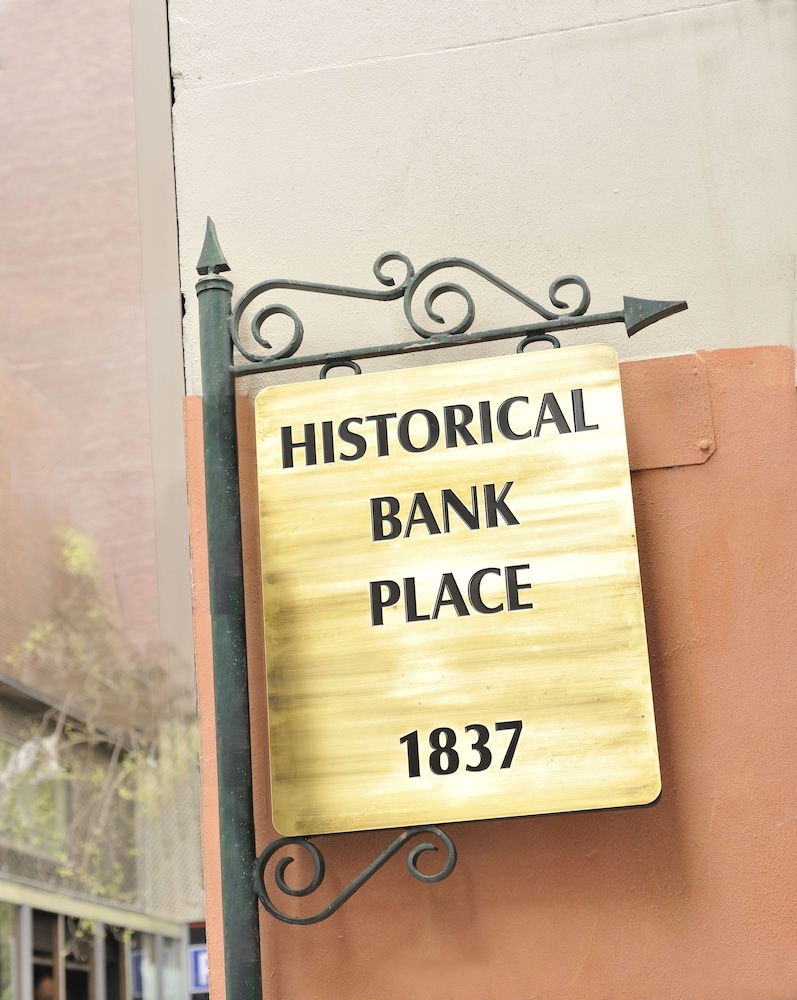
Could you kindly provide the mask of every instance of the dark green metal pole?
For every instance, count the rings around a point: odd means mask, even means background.
[[[227,328],[233,284],[218,274],[229,269],[221,251],[210,218],[197,271],[206,276],[197,282],[200,322],[200,342],[203,389],[203,419],[210,599],[216,723],[223,928],[227,1000],[262,1000],[257,901],[253,888],[253,868],[255,853],[243,580],[234,379],[230,371],[233,347]]]

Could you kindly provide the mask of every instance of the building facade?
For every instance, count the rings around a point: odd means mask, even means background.
[[[262,995],[277,1000],[316,998],[663,998],[773,1000],[797,990],[797,942],[790,907],[797,883],[792,827],[797,808],[789,773],[794,744],[793,647],[797,586],[793,522],[797,476],[797,402],[794,372],[795,235],[797,228],[795,65],[797,18],[791,2],[629,2],[620,4],[502,3],[263,5],[245,0],[225,8],[195,0],[169,0],[174,132],[183,295],[189,457],[194,502],[196,627],[205,770],[205,842],[211,987],[217,1000],[224,996],[209,630],[204,576],[198,315],[194,285],[208,214],[215,222],[237,295],[268,277],[377,289],[371,266],[384,250],[401,251],[416,265],[456,255],[477,262],[539,302],[557,275],[577,273],[588,279],[595,313],[618,309],[624,295],[688,301],[689,309],[627,339],[619,327],[574,332],[562,345],[608,341],[619,353],[662,775],[662,796],[648,807],[450,824],[460,857],[451,877],[435,886],[415,884],[397,858],[326,922],[305,928],[261,916]],[[241,383],[239,419],[257,852],[273,841],[269,794],[252,400],[266,378]],[[301,315],[307,353],[405,340],[410,335],[403,310],[282,290],[273,298]],[[387,831],[323,837],[328,878],[314,899],[294,901],[298,916],[317,911],[368,865],[391,840]],[[523,309],[469,275],[478,328],[521,324]],[[363,364],[368,372],[505,352],[482,346]],[[450,292],[434,305],[450,324],[462,319],[463,301]],[[288,344],[293,330],[283,314],[267,334],[275,350]],[[276,383],[307,377],[303,372],[273,376]]]
[[[0,112],[0,210],[6,235],[0,256],[8,280],[0,294],[0,540],[0,995],[4,1000],[188,998],[190,959],[204,933],[187,540],[179,390],[174,394],[176,461],[168,457],[169,428],[161,422],[157,388],[162,359],[149,380],[143,295],[129,4],[123,2],[49,7],[12,2],[0,4],[0,60],[4,68],[4,98]],[[179,358],[179,322],[173,329]]]

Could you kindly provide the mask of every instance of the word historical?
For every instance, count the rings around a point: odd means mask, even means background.
[[[496,407],[488,400],[480,401],[476,409],[465,403],[445,405],[440,414],[426,408],[410,409],[399,416],[397,412],[385,412],[362,416],[349,416],[340,421],[325,420],[320,423],[321,463],[356,462],[375,446],[377,457],[388,457],[396,443],[405,453],[418,454],[432,450],[442,438],[446,449],[492,444],[498,436],[509,441],[539,438],[547,425],[553,425],[559,434],[575,433],[599,429],[597,424],[587,424],[584,409],[583,388],[571,389],[569,404],[562,405],[555,392],[544,392],[539,402],[532,402],[527,395],[509,396]],[[319,456],[319,438],[316,422],[307,422],[299,434],[289,425],[280,428],[282,469],[295,468],[295,452],[303,455],[305,467],[318,465]],[[341,443],[351,450],[339,450]]]

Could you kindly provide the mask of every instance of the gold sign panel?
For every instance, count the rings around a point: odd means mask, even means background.
[[[613,348],[598,345],[266,388],[256,402],[273,821],[283,835],[301,835],[643,804],[659,795],[660,781],[618,365]]]

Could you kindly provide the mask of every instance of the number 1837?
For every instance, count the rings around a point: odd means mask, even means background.
[[[466,726],[464,732],[471,743],[464,749],[459,745],[456,731],[448,727],[439,727],[432,730],[428,738],[429,748],[428,767],[433,775],[446,775],[455,773],[460,768],[461,756],[465,758],[465,770],[475,772],[487,770],[493,764],[493,751],[489,745],[491,733],[487,726],[477,723]],[[500,764],[500,769],[510,769],[524,724],[519,720],[498,722],[494,724],[495,733],[512,732]],[[421,777],[420,743],[417,729],[399,738],[399,743],[405,746],[407,757],[408,777]]]

